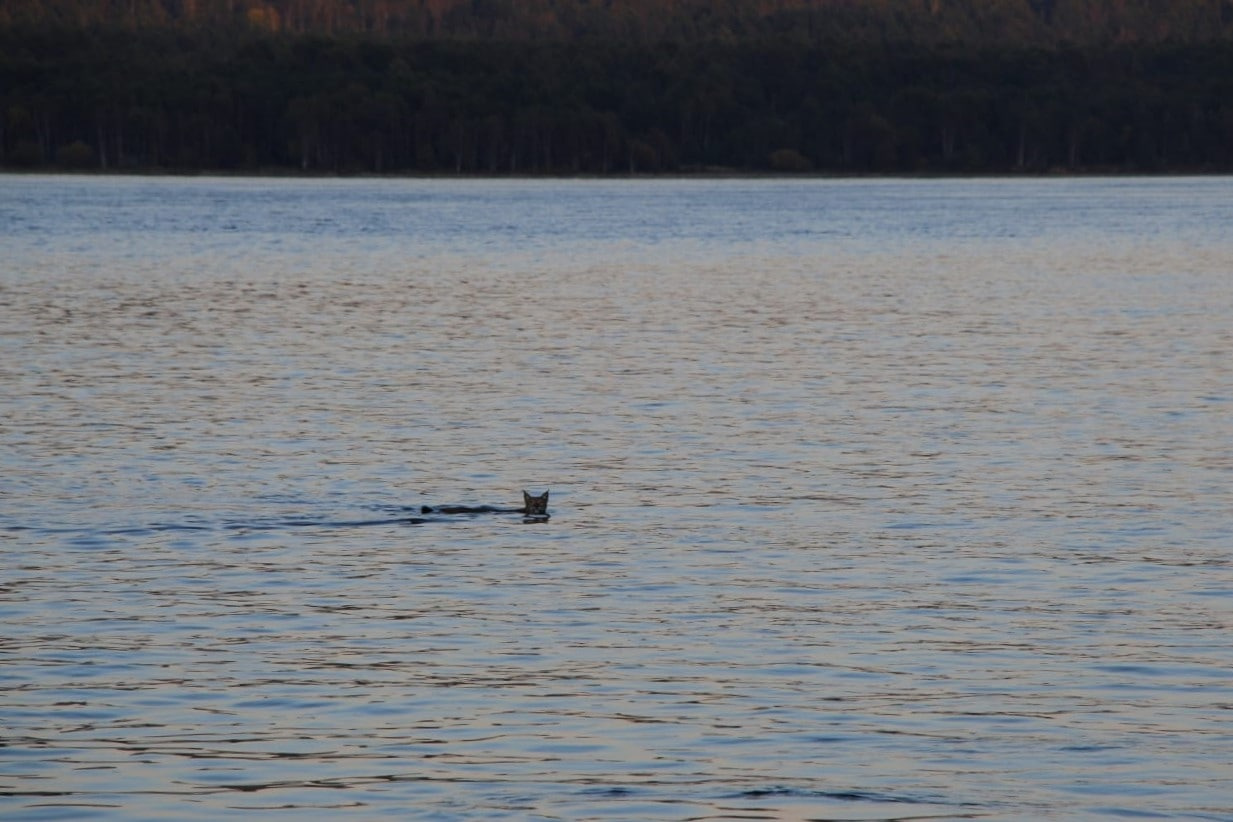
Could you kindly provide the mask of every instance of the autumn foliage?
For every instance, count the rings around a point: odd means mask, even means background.
[[[779,173],[939,173],[1077,171],[1228,171],[1233,169],[1233,0],[638,0],[0,0],[0,166],[9,168],[290,170],[335,173],[637,173],[751,170]]]
[[[55,23],[74,26],[173,27],[188,29],[242,25],[270,32],[410,38],[452,38],[558,41],[588,38],[642,42],[660,41],[735,40],[756,37],[783,37],[799,42],[887,42],[997,44],[1204,42],[1233,35],[1233,3],[1228,0],[886,0],[6,0],[0,7],[0,24]]]

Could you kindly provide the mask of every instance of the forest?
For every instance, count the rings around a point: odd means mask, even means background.
[[[0,168],[193,172],[499,174],[792,173],[872,174],[1233,172],[1233,0],[678,0],[50,0],[4,0],[0,5]]]

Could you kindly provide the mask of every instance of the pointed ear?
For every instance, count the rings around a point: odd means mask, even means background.
[[[549,498],[549,491],[545,490],[541,497],[545,502],[547,502]]]
[[[524,499],[524,504],[528,504],[534,499],[525,489],[522,491]]]

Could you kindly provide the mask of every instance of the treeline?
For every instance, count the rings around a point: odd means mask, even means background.
[[[478,39],[562,41],[582,38],[631,42],[738,40],[772,37],[806,43],[962,42],[974,46],[1194,42],[1233,38],[1233,0],[5,0],[0,5],[0,25],[197,29],[243,26],[274,33],[371,36],[400,39]]]
[[[244,28],[120,28],[37,25],[0,26],[0,167],[33,168],[274,171],[280,169],[327,173],[599,174],[747,170],[854,173],[1078,172],[1233,171],[1233,44],[1228,41],[999,48],[939,43],[837,43],[821,46],[788,38],[642,42],[621,39],[569,40],[411,39],[287,34]]]

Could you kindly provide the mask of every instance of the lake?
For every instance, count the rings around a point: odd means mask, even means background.
[[[251,818],[646,820],[1233,818],[1233,180],[1226,178],[897,180],[334,180],[0,176],[0,618],[0,814],[9,819],[149,820]],[[552,490],[548,522],[509,513],[422,514],[424,504],[519,506],[522,491]]]

